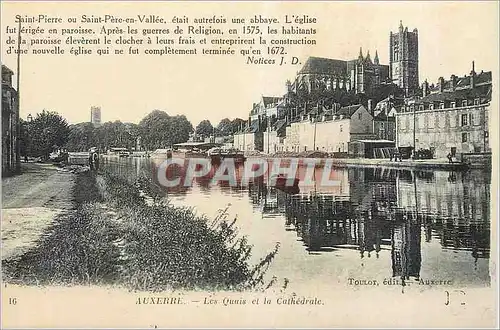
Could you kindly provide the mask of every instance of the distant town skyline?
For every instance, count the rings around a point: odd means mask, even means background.
[[[44,109],[58,112],[71,123],[88,122],[91,105],[99,105],[102,110],[102,122],[115,121],[138,123],[142,118],[155,109],[165,111],[171,115],[184,115],[195,125],[206,118],[216,125],[223,118],[247,118],[253,103],[258,102],[261,96],[283,96],[286,80],[293,80],[302,65],[272,66],[247,65],[243,56],[225,57],[181,57],[112,56],[108,57],[88,56],[26,56],[21,58],[21,118],[25,119],[28,114],[34,115]],[[374,56],[376,50],[382,64],[389,64],[389,32],[397,32],[401,20],[411,30],[417,27],[419,35],[419,81],[434,83],[442,76],[447,80],[453,74],[462,76],[469,73],[473,60],[477,70],[498,72],[498,2],[472,3],[310,3],[306,4],[296,3],[219,3],[215,6],[208,3],[185,4],[171,3],[160,6],[149,3],[127,3],[126,7],[114,3],[83,3],[76,6],[71,3],[46,3],[42,5],[2,2],[3,39],[7,38],[5,26],[15,26],[15,14],[32,15],[41,11],[65,17],[77,13],[106,13],[121,14],[153,11],[157,14],[169,17],[179,14],[201,17],[215,8],[224,16],[263,14],[282,18],[285,13],[302,13],[317,17],[317,45],[291,49],[290,54],[298,57],[303,64],[309,56],[351,60],[357,58],[360,48]],[[14,71],[14,82],[17,78],[15,55],[7,55],[3,43],[2,62]],[[472,20],[475,24],[463,24]]]

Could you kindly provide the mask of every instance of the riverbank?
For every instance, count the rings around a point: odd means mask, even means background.
[[[22,174],[2,179],[2,260],[17,257],[34,247],[45,231],[52,225],[58,216],[74,208],[74,201],[72,195],[72,190],[75,183],[76,175],[68,171],[64,171],[50,164],[34,163],[21,163]]]
[[[4,258],[2,264],[5,282],[27,285],[54,285],[77,284],[112,285],[135,290],[156,291],[175,289],[236,290],[255,289],[263,285],[263,275],[277,251],[277,247],[267,255],[255,267],[247,262],[252,249],[244,237],[237,238],[235,221],[228,219],[224,210],[214,219],[197,216],[191,209],[173,206],[167,203],[161,191],[145,178],[131,183],[126,178],[107,173],[88,172],[73,174],[74,183],[69,194],[73,207],[57,214],[45,226],[35,243],[24,253]],[[22,222],[23,216],[17,215],[11,222]],[[23,232],[17,232],[16,237],[23,237]]]

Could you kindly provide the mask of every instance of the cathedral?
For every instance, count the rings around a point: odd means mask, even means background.
[[[377,51],[373,60],[372,60],[369,52],[364,56],[361,48],[358,58],[353,60],[343,60],[313,57],[309,57],[304,65],[297,75],[294,85],[295,90],[302,88],[310,92],[317,90],[342,90],[357,93],[370,94],[373,89],[390,80],[389,75],[389,66],[380,64]]]
[[[293,91],[303,90],[309,93],[316,91],[333,91],[337,90],[366,95],[371,98],[380,86],[393,84],[403,90],[408,97],[419,90],[418,67],[418,33],[416,28],[411,32],[400,23],[398,33],[391,32],[389,41],[390,61],[389,65],[380,64],[377,50],[372,61],[369,50],[365,56],[361,48],[357,59],[349,60],[344,60],[314,57],[309,57],[304,65],[297,75],[292,87]]]

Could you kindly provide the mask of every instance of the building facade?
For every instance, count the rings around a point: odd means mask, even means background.
[[[449,154],[456,156],[465,153],[477,153],[490,152],[488,120],[492,89],[492,72],[475,73],[474,66],[470,75],[459,78],[454,75],[447,82],[441,77],[436,87],[425,82],[422,87],[423,94],[421,98],[414,99],[401,107],[397,114],[397,145],[401,147],[411,146],[417,149],[429,149],[433,151],[435,158],[445,158]]]
[[[100,126],[101,124],[101,108],[97,106],[92,106],[91,109],[91,123],[95,125],[93,126]]]
[[[369,111],[362,105],[354,105],[340,108],[334,115],[324,115],[320,117],[304,117],[299,121],[291,123],[286,129],[286,137],[284,140],[284,147],[285,151],[299,152],[306,151],[322,151],[332,153],[348,153],[348,142],[366,138],[373,138],[373,118]]]
[[[263,127],[263,121],[259,115],[259,119],[253,120],[249,119],[240,129],[237,133],[234,134],[233,147],[244,152],[263,151],[264,144],[263,139],[263,133],[266,127]]]
[[[390,73],[392,82],[404,90],[406,95],[413,95],[419,90],[419,74],[418,31],[416,28],[411,32],[400,22],[399,29],[397,33],[390,32]]]
[[[376,139],[394,141],[396,140],[396,124],[395,115],[396,115],[395,111],[381,111],[374,116],[373,125],[374,126],[373,131]]]
[[[283,119],[275,120],[274,122],[269,119],[269,123],[268,128],[263,134],[263,152],[267,154],[271,154],[285,151],[284,145],[286,134],[286,130],[287,120]]]
[[[272,118],[270,117],[278,118],[278,115],[284,111],[283,99],[282,97],[278,97],[262,96],[260,101],[258,103],[254,103],[252,109],[250,113],[250,120],[257,120],[259,117],[264,118]]]
[[[13,71],[4,65],[2,65],[2,176],[5,176],[13,174],[19,171],[20,159],[19,149],[17,145],[18,143],[19,115],[18,109],[19,105],[18,94],[12,84]]]

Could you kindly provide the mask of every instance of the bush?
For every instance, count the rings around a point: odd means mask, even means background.
[[[170,287],[179,288],[241,289],[254,288],[262,284],[263,274],[277,252],[277,248],[263,259],[263,263],[252,268],[247,263],[252,251],[245,237],[237,239],[236,220],[228,221],[227,216],[227,208],[221,211],[215,219],[211,220],[205,217],[196,216],[190,208],[172,206],[162,198],[163,194],[149,179],[141,178],[133,184],[124,179],[106,172],[104,177],[106,198],[127,219],[123,223],[125,247],[124,252],[128,257],[125,276],[134,289],[153,290],[162,290]],[[145,190],[152,199],[148,203],[141,193]]]

